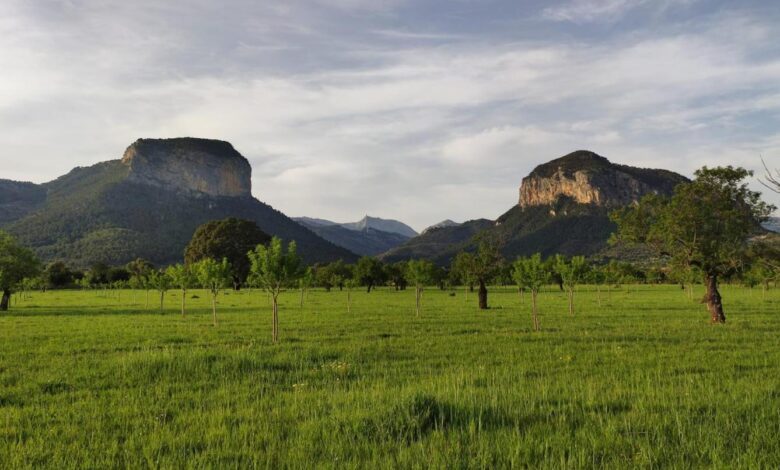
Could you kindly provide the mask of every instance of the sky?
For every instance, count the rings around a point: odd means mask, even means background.
[[[74,167],[120,158],[126,147],[138,138],[193,136],[229,140],[253,165],[253,195],[291,216],[312,216],[343,222],[357,220],[366,214],[402,220],[418,230],[445,219],[495,218],[516,204],[521,180],[537,165],[578,149],[590,149],[618,163],[675,170],[690,177],[698,167],[734,164],[760,171],[762,156],[770,167],[780,168],[780,5],[777,1],[683,0],[291,0],[280,1],[218,0],[2,0],[0,8],[0,178],[38,182],[51,181]],[[765,197],[780,206],[780,195]]]

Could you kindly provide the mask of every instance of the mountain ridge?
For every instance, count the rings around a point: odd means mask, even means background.
[[[0,207],[9,204],[22,210],[31,209],[13,220],[0,221],[2,227],[34,250],[45,261],[62,260],[79,267],[86,267],[93,263],[123,264],[139,256],[161,265],[182,261],[185,247],[197,227],[208,221],[236,217],[253,221],[265,232],[289,240],[296,240],[301,255],[308,262],[326,262],[342,259],[349,261],[356,259],[356,255],[323,239],[278,211],[251,196],[251,167],[243,164],[244,158],[236,151],[231,157],[208,155],[209,146],[227,147],[215,140],[184,138],[180,139],[142,139],[158,148],[175,145],[178,152],[185,152],[188,145],[193,146],[193,154],[174,161],[152,162],[138,171],[125,160],[112,160],[87,167],[77,167],[55,180],[37,186],[37,193],[45,192],[45,200],[33,207],[22,207],[6,198],[0,199]],[[170,185],[164,184],[181,164],[188,165],[188,176]],[[159,163],[168,172],[147,182],[140,176]],[[213,172],[195,166],[204,161]],[[0,181],[0,186],[11,187],[9,183]]]

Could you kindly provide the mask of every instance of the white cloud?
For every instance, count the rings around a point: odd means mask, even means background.
[[[458,220],[498,215],[515,203],[517,184],[535,165],[582,147],[624,163],[665,167],[688,173],[705,163],[725,162],[751,164],[752,154],[779,159],[780,145],[771,138],[780,118],[780,59],[772,47],[780,38],[767,19],[725,13],[689,24],[685,30],[622,32],[613,37],[574,41],[541,35],[519,39],[486,34],[467,41],[474,33],[455,30],[438,33],[432,16],[427,29],[400,27],[392,17],[411,3],[383,8],[373,1],[319,1],[306,11],[302,1],[262,6],[261,14],[249,0],[223,12],[208,1],[194,2],[191,18],[180,18],[176,6],[152,4],[136,9],[117,3],[122,15],[109,15],[111,7],[73,8],[64,12],[29,12],[24,1],[0,4],[0,57],[5,69],[0,84],[0,157],[5,177],[43,181],[64,173],[72,167],[117,157],[137,137],[201,136],[229,140],[253,162],[255,195],[286,213],[349,220],[367,213],[401,219],[420,229],[447,217]],[[633,8],[649,8],[643,1],[601,2],[602,16],[618,18]],[[352,13],[361,15],[361,21],[341,25]],[[592,2],[572,2],[584,10]],[[329,20],[323,9],[339,12]],[[740,36],[722,34],[738,28]]]

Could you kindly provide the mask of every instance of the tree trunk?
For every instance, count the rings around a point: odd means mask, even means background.
[[[304,290],[302,287],[300,290],[300,308],[302,309],[304,305]]]
[[[279,337],[278,311],[278,303],[277,296],[273,295],[273,342],[274,344],[278,343]]]
[[[600,284],[596,284],[597,296],[597,301],[600,308],[602,304],[601,303]]]
[[[2,295],[2,299],[0,302],[0,311],[8,311],[9,309],[10,304],[11,294],[10,290],[4,289]]]
[[[347,292],[347,304],[348,310],[347,308],[348,314],[351,313],[351,289],[348,289]]]
[[[186,289],[182,289],[181,309],[181,313],[182,317],[185,317],[186,311],[186,293],[187,293]]]
[[[149,290],[146,290],[146,304],[145,309],[147,309],[148,311],[149,305]]]
[[[479,309],[488,309],[488,292],[484,281],[480,281],[479,284],[478,296],[479,304]]]
[[[706,281],[706,293],[701,303],[706,303],[708,309],[711,315],[711,323],[725,323],[726,319],[722,304],[721,296],[718,290],[718,284],[717,275],[708,275]]]
[[[536,290],[532,290],[531,294],[532,298],[532,315],[533,325],[534,331],[540,331],[540,324],[538,316],[537,305],[537,296],[538,292]]]
[[[161,291],[160,294],[160,313],[162,314],[164,311],[164,299],[165,293]]]
[[[212,293],[212,302],[213,320],[213,324],[216,328],[217,324],[216,305],[216,299],[217,295],[214,293]]]
[[[367,293],[369,293],[370,294],[373,287],[373,283],[369,283],[367,286]]]
[[[421,293],[421,289],[420,287],[416,287],[416,314],[419,318],[420,313]]]
[[[568,291],[569,308],[569,312],[571,316],[574,316],[574,292],[573,288],[569,288]]]

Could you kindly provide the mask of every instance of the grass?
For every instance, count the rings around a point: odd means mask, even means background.
[[[491,311],[477,311],[475,295],[426,290],[421,317],[414,316],[414,291],[353,292],[352,315],[346,314],[346,292],[311,291],[302,310],[296,292],[281,296],[281,345],[271,345],[271,310],[265,293],[244,291],[220,296],[219,327],[211,326],[208,294],[197,292],[188,300],[194,310],[184,319],[178,315],[179,293],[168,293],[165,314],[144,308],[143,294],[78,292],[34,293],[0,318],[0,463],[3,468],[103,468],[126,467],[177,468],[484,468],[507,467],[554,468],[778,468],[780,464],[780,296],[774,289],[763,299],[760,291],[724,286],[727,325],[709,326],[707,312],[674,286],[632,286],[603,293],[600,307],[594,288],[584,287],[577,293],[575,318],[568,315],[565,295],[551,290],[540,295],[542,333],[532,333],[528,301],[523,306],[514,290],[491,289]]]

